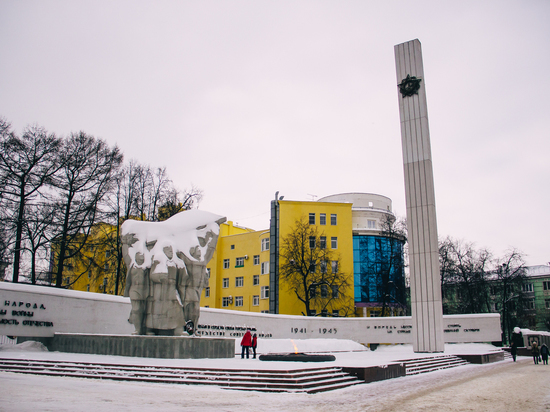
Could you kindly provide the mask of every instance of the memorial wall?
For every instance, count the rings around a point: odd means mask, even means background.
[[[47,337],[59,333],[119,334],[128,335],[135,330],[128,320],[131,309],[130,299],[116,296],[36,286],[0,282],[0,335],[34,337]],[[201,308],[196,334],[202,336],[228,338],[240,338],[248,328],[256,332],[261,339],[271,338],[276,339],[350,339],[363,344],[376,343],[412,343],[412,322],[410,317],[364,318],[330,318],[264,314],[205,308]],[[469,315],[443,315],[445,342],[488,342],[499,341],[501,337],[499,314],[473,314]]]

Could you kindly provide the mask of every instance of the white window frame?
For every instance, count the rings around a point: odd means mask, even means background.
[[[269,238],[263,238],[265,239],[261,239],[261,250],[262,252],[267,251],[270,249]]]
[[[230,267],[230,259],[224,259],[223,262],[223,269],[229,269]]]
[[[223,278],[222,281],[222,288],[229,288],[229,278]]]
[[[319,217],[320,225],[326,225],[326,213],[320,213],[320,219]]]
[[[253,275],[253,286],[256,286],[260,284],[260,275]]]
[[[210,287],[206,287],[204,288],[205,292],[205,298],[209,298],[210,296]]]
[[[311,225],[315,225],[316,218],[315,213],[309,213],[309,224]]]
[[[242,267],[244,266],[244,262],[245,258],[243,257],[238,257],[236,258],[235,267]]]
[[[222,307],[229,307],[231,298],[229,297],[223,297],[222,300]]]
[[[253,265],[259,265],[260,263],[260,256],[258,255],[254,255],[253,258]]]
[[[262,262],[261,265],[261,273],[262,275],[267,274],[269,274],[269,262]]]
[[[239,276],[235,278],[235,287],[243,287],[244,285],[244,278],[243,276]]]
[[[336,249],[338,248],[338,244],[337,237],[331,237],[331,247],[332,249]]]
[[[263,286],[261,287],[261,291],[260,298],[263,299],[268,299],[269,297],[269,286]]]
[[[253,295],[253,304],[251,305],[255,306],[259,306],[260,300],[260,296],[258,295]]]
[[[337,224],[337,214],[331,214],[331,224],[332,226],[336,226]]]
[[[243,296],[236,296],[235,299],[235,307],[243,307],[244,305],[244,301]]]

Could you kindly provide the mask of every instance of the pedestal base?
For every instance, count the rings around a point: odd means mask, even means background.
[[[74,334],[56,333],[53,338],[43,338],[39,339],[27,338],[22,340],[38,340],[45,344],[50,351],[77,353],[153,358],[192,359],[198,359],[235,358],[235,339],[176,336],[105,335],[87,334]],[[21,338],[17,341],[22,342]]]

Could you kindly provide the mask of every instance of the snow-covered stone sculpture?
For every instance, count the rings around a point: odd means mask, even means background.
[[[132,307],[129,320],[135,326],[136,334],[173,335],[182,335],[184,328],[190,334],[194,333],[200,313],[200,296],[203,288],[208,285],[206,266],[214,254],[219,232],[219,226],[227,218],[204,211],[188,210],[177,214],[163,222],[147,222],[131,220],[125,221],[121,228],[121,237],[123,258],[128,269],[124,296],[130,297]]]

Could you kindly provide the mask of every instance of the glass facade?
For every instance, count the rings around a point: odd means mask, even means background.
[[[398,239],[379,236],[363,235],[353,235],[354,298],[356,303],[373,303],[382,302],[385,294],[387,304],[405,304],[405,285],[403,255],[403,242]]]

